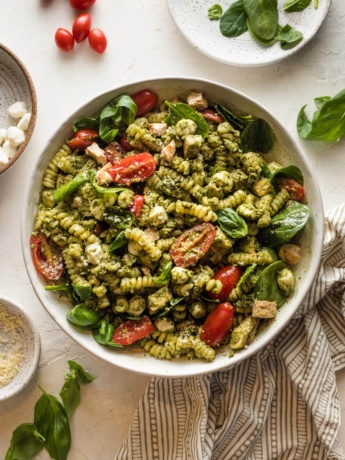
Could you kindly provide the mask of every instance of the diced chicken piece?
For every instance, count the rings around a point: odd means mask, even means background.
[[[161,136],[166,133],[167,128],[167,124],[164,122],[160,123],[150,123],[149,126],[150,133],[154,136]]]
[[[203,139],[201,135],[196,134],[196,135],[187,135],[184,141],[183,148],[184,157],[188,159],[193,158],[195,158],[199,152],[201,148],[203,143]]]
[[[151,224],[152,225],[156,227],[156,226],[160,226],[164,224],[168,218],[167,214],[164,208],[164,207],[156,205],[157,206],[154,206],[150,212],[149,217]]]
[[[187,96],[187,102],[190,106],[196,110],[200,111],[205,109],[208,107],[208,103],[206,99],[201,92],[197,92],[193,91]]]
[[[171,141],[171,142],[162,149],[160,155],[163,160],[169,161],[172,159],[176,152],[176,144],[174,140]]]
[[[151,227],[149,227],[145,229],[144,232],[148,237],[149,238],[153,241],[157,241],[158,240],[160,236],[159,237],[159,232],[155,229]]]
[[[283,261],[291,266],[294,266],[298,264],[300,260],[300,250],[301,250],[300,246],[292,244],[286,243],[285,243],[281,245],[281,246],[278,253],[278,257]]]
[[[86,148],[85,153],[95,160],[98,164],[101,164],[102,166],[106,165],[107,161],[107,159],[105,155],[104,150],[100,148],[98,144],[94,141],[91,145]]]
[[[112,178],[110,174],[108,173],[108,169],[112,166],[111,163],[108,163],[105,165],[100,169],[98,171],[96,175],[96,177],[98,185],[106,185],[112,182]]]
[[[256,300],[255,300],[253,304],[252,311],[252,316],[255,318],[259,318],[266,319],[273,318],[276,316],[277,310],[277,305],[276,301]]]

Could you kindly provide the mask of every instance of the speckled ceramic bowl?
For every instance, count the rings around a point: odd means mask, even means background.
[[[34,165],[26,188],[21,228],[22,246],[26,267],[33,286],[44,307],[61,328],[69,334],[75,341],[100,358],[120,367],[146,375],[166,377],[189,377],[226,369],[235,366],[268,344],[288,323],[300,305],[312,283],[320,261],[323,239],[324,220],[322,201],[316,176],[305,154],[282,123],[271,113],[256,101],[232,88],[215,82],[188,77],[170,77],[136,82],[108,91],[87,102],[63,121],[51,139],[47,140]],[[230,108],[265,119],[271,126],[276,136],[276,145],[267,161],[274,159],[283,165],[293,164],[299,167],[303,173],[306,198],[311,210],[310,218],[301,235],[302,257],[295,271],[297,283],[295,293],[278,312],[277,316],[266,329],[257,334],[255,339],[248,347],[238,351],[233,357],[229,358],[229,349],[219,351],[212,362],[197,360],[192,361],[175,359],[170,361],[155,359],[138,347],[133,346],[120,350],[107,348],[98,344],[93,338],[91,333],[74,326],[65,318],[71,306],[55,292],[45,290],[45,285],[36,271],[31,258],[29,242],[39,201],[43,174],[51,159],[65,141],[71,136],[73,123],[81,117],[97,115],[109,101],[123,93],[133,94],[147,87],[156,93],[161,101],[168,100],[177,95],[184,97],[192,90],[202,91],[210,104],[220,102]]]
[[[39,333],[27,310],[15,301],[4,296],[0,296],[0,304],[11,316],[16,317],[16,329],[22,343],[22,349],[23,359],[20,364],[18,373],[5,385],[0,387],[0,401],[7,399],[15,395],[25,388],[36,372],[40,356],[40,338]],[[6,335],[0,328],[0,339],[6,341]],[[0,347],[1,353],[2,354],[3,347]]]
[[[31,118],[28,129],[25,132],[25,140],[21,143],[13,157],[4,166],[0,166],[0,174],[4,173],[15,163],[25,150],[29,142],[33,132],[36,121],[37,107],[36,91],[31,77],[28,71],[20,59],[10,50],[5,46],[0,43],[0,128],[7,128],[13,125],[14,121],[10,116],[8,112],[8,108],[17,101],[21,101],[25,102],[27,110],[31,113]]]

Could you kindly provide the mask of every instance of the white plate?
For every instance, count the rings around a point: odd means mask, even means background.
[[[279,43],[266,47],[256,42],[250,35],[248,31],[236,38],[227,38],[222,35],[219,29],[219,20],[210,20],[208,16],[208,8],[217,3],[221,5],[224,13],[235,0],[228,0],[221,2],[214,0],[167,0],[168,5],[172,16],[183,35],[197,50],[218,61],[235,66],[260,66],[274,63],[282,60],[295,53],[307,44],[314,36],[324,21],[330,6],[331,0],[319,0],[319,5],[316,10],[313,6],[313,1],[303,12],[287,13],[283,11],[284,0],[278,0],[279,24],[283,26],[288,23],[293,27],[303,33],[304,38],[296,47],[289,50],[282,50]]]

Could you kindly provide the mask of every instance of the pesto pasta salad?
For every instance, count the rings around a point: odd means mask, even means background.
[[[176,358],[213,360],[217,351],[228,345],[231,354],[249,345],[254,339],[259,329],[276,316],[277,312],[294,292],[295,285],[294,268],[300,259],[299,233],[309,218],[309,208],[304,202],[303,175],[297,166],[280,164],[265,159],[275,143],[273,131],[265,120],[248,115],[237,115],[221,104],[210,104],[201,92],[191,90],[187,97],[161,101],[151,90],[145,89],[135,94],[122,94],[109,102],[96,117],[87,116],[75,122],[70,137],[53,156],[44,173],[41,197],[30,241],[33,262],[46,284],[45,288],[69,298],[71,306],[67,313],[67,320],[77,327],[89,329],[98,344],[119,349],[134,344],[141,346],[144,352],[160,359]]]

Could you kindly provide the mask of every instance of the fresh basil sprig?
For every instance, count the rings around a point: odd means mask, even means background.
[[[93,337],[95,341],[102,345],[107,346],[113,348],[123,348],[123,346],[112,341],[113,334],[115,330],[115,326],[109,322],[109,318],[105,316],[101,321],[99,329],[93,331]]]
[[[165,101],[165,104],[169,107],[170,111],[168,116],[165,121],[169,125],[175,125],[179,121],[183,119],[189,119],[195,122],[197,126],[196,133],[201,135],[205,139],[209,132],[208,124],[207,123],[201,114],[197,112],[191,107],[187,104],[178,102],[176,103],[170,103],[169,101]]]
[[[231,208],[227,208],[216,211],[217,216],[219,225],[223,232],[229,236],[236,239],[245,237],[248,233],[248,228],[247,224],[244,219]]]
[[[14,460],[18,459],[23,460],[29,460],[36,456],[44,447],[44,443],[45,439],[37,430],[36,426],[32,423],[24,423],[20,425],[13,431],[9,449],[6,454],[5,460]]]
[[[85,304],[78,304],[67,313],[66,316],[67,320],[73,324],[79,326],[88,327],[93,326],[99,323],[100,319],[101,319],[99,313],[93,309],[87,308]]]
[[[286,266],[282,261],[278,261],[271,264],[261,272],[255,286],[254,291],[254,297],[260,300],[276,301],[278,309],[286,302],[286,296],[284,292],[279,288],[277,280],[277,276],[280,271],[284,268],[286,268]]]
[[[124,94],[117,97],[106,105],[102,110],[100,115],[99,130],[100,137],[104,142],[109,143],[116,137],[122,124],[130,125],[134,120],[137,110],[137,106],[131,97],[127,94]]]

